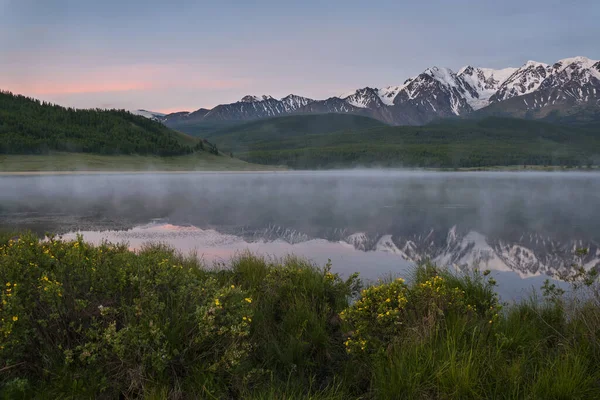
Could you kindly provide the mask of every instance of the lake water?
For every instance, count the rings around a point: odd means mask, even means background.
[[[147,174],[32,176],[0,176],[0,227],[64,233],[69,238],[79,231],[88,240],[96,242],[103,240],[126,242],[134,249],[147,242],[167,242],[183,252],[195,251],[208,263],[229,260],[235,253],[246,249],[269,256],[281,256],[291,253],[307,257],[319,264],[332,260],[334,270],[346,275],[357,270],[367,280],[390,274],[406,274],[414,263],[427,259],[458,269],[488,268],[493,270],[504,298],[521,297],[546,279],[569,271],[573,262],[592,268],[600,266],[600,218],[597,210],[600,203],[600,173],[417,172],[364,170],[316,172]],[[588,257],[577,259],[575,249],[590,248]]]

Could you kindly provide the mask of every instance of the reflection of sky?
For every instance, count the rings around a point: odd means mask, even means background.
[[[355,272],[359,272],[363,281],[372,281],[392,275],[408,277],[413,266],[398,255],[380,251],[363,252],[346,243],[328,241],[320,239],[311,240],[293,245],[280,240],[269,242],[247,242],[236,236],[223,234],[210,230],[203,230],[192,227],[181,227],[168,225],[138,227],[127,231],[81,232],[85,239],[95,244],[105,240],[112,242],[128,242],[130,249],[137,249],[146,243],[167,243],[184,254],[197,254],[207,266],[217,262],[226,262],[240,252],[248,250],[255,254],[271,257],[281,258],[291,254],[304,257],[322,267],[331,259],[332,270],[346,277]],[[498,283],[497,291],[505,302],[529,297],[533,290],[539,290],[547,276],[538,276],[522,279],[515,272],[493,271],[492,275]],[[75,234],[69,234],[64,237],[71,240]]]
[[[580,55],[600,59],[597,39],[600,35],[600,3],[596,0],[528,0],[481,1],[461,0],[400,1],[381,0],[374,3],[356,0],[254,1],[229,0],[213,1],[172,0],[85,1],[77,0],[0,0],[0,88],[75,107],[144,108],[159,111],[191,110],[236,101],[246,94],[269,94],[280,98],[291,92],[311,97],[324,98],[361,87],[377,87],[395,85],[433,65],[457,69],[467,64],[495,68],[522,65],[529,59],[550,63],[562,58]]]

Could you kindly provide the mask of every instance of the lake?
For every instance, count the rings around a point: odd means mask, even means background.
[[[527,294],[549,277],[555,278],[570,271],[574,262],[589,268],[600,266],[600,220],[597,209],[600,204],[600,174],[589,172],[442,172],[375,170],[249,173],[172,173],[0,176],[0,226],[4,229],[29,229],[40,234],[58,232],[70,238],[79,232],[88,240],[96,242],[104,240],[126,242],[134,249],[148,242],[166,242],[184,252],[195,252],[208,263],[228,260],[239,251],[248,250],[268,256],[280,257],[291,253],[307,257],[322,265],[331,259],[334,270],[346,275],[357,270],[368,281],[391,274],[407,274],[414,263],[429,259],[439,264],[462,270],[477,268],[493,270],[504,298],[517,298]],[[577,248],[590,248],[589,254],[581,259],[574,254]]]

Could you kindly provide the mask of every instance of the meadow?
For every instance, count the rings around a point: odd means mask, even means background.
[[[94,247],[81,239],[67,241],[51,235],[46,241],[28,233],[1,235],[0,241],[0,399],[45,398],[250,399],[600,399],[600,295],[596,273],[576,268],[569,278],[573,288],[567,293],[547,283],[539,296],[520,303],[502,304],[494,290],[496,283],[487,270],[460,274],[427,264],[416,267],[409,277],[388,277],[377,282],[362,282],[358,273],[342,279],[329,264],[320,267],[300,258],[268,259],[248,253],[241,253],[227,265],[204,266],[196,257],[182,255],[163,245],[147,246],[133,253],[126,245],[107,243]]]
[[[146,172],[161,171],[242,171],[283,170],[283,167],[253,164],[238,159],[223,155],[218,156],[207,152],[200,152],[188,155],[163,157],[157,156],[129,155],[106,155],[86,153],[70,153],[59,152],[51,154],[35,155],[0,155],[0,173],[35,172],[65,172],[69,171],[78,172],[100,171],[105,172],[121,172],[142,171]]]

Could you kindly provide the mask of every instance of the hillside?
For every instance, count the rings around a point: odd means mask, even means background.
[[[158,122],[120,110],[84,110],[62,107],[7,92],[0,92],[0,154],[42,154],[56,151],[105,154],[128,154],[170,156],[190,154],[196,151],[206,150],[216,154],[217,150],[211,144],[172,130]]]
[[[233,152],[235,156],[250,162],[288,166],[301,169],[365,166],[408,167],[475,167],[513,165],[562,165],[573,166],[597,164],[600,159],[600,134],[597,125],[571,127],[536,121],[491,117],[480,120],[444,120],[424,126],[407,126],[399,127],[371,124],[369,118],[357,117],[354,128],[349,124],[343,129],[340,124],[333,124],[328,132],[326,120],[335,116],[331,114],[318,117],[321,130],[300,129],[295,127],[310,126],[316,116],[295,116],[252,122],[212,134],[209,139],[226,152]]]
[[[238,125],[208,133],[206,136],[209,140],[227,148],[227,152],[236,152],[245,151],[256,146],[262,149],[270,148],[275,149],[279,148],[280,143],[290,140],[301,141],[303,137],[341,132],[357,132],[372,128],[381,128],[387,125],[371,118],[354,115],[336,114],[319,114],[315,115],[299,115],[260,120]]]

